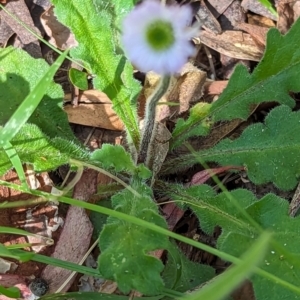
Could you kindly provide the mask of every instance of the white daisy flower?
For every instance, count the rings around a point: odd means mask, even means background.
[[[123,31],[122,40],[127,57],[140,71],[144,72],[153,71],[162,75],[169,75],[180,71],[183,65],[187,62],[188,58],[194,54],[194,48],[190,41],[195,32],[192,28],[187,28],[192,19],[192,12],[190,7],[186,6],[164,6],[159,1],[153,0],[145,0],[132,11],[128,14],[123,23]]]

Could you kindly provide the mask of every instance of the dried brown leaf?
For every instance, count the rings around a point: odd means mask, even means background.
[[[206,169],[201,171],[194,174],[188,186],[199,185],[203,184],[209,179],[213,176],[218,174],[223,173],[230,170],[243,170],[243,168],[242,167],[228,166],[224,166],[226,167],[222,167],[210,169]]]
[[[235,26],[238,29],[240,29],[250,34],[252,37],[262,48],[263,49],[266,44],[266,39],[267,33],[269,29],[268,28],[255,25],[253,25],[245,23],[240,23]]]
[[[41,15],[40,19],[45,31],[50,38],[49,42],[54,46],[60,49],[61,50],[65,50],[75,46],[79,43],[75,40],[75,36],[71,33],[69,29],[58,21],[54,14],[54,7],[52,6]]]
[[[259,15],[261,15],[276,21],[277,19],[277,17],[272,14],[267,8],[258,1],[256,0],[243,0],[241,4],[241,5],[244,9],[246,11],[248,10],[255,13]]]
[[[260,26],[268,28],[271,28],[276,26],[274,21],[266,17],[260,16],[261,15],[256,15],[248,14],[247,17],[248,24]]]
[[[193,64],[188,63],[183,68],[180,76],[177,80],[172,86],[171,91],[164,97],[166,97],[165,101],[173,103],[177,103],[180,105],[176,106],[160,105],[159,110],[158,121],[162,121],[170,117],[174,118],[181,114],[185,112],[189,109],[191,105],[200,100],[203,94],[203,86],[206,80],[206,72],[204,72],[192,65]]]
[[[217,0],[208,0],[208,1],[213,8],[217,11],[219,15],[223,14],[224,11],[230,6],[233,1],[234,0],[221,0],[223,1]]]
[[[199,36],[202,43],[215,50],[221,53],[234,58],[247,60],[260,61],[264,51],[253,39],[250,34],[245,33],[238,31],[226,31],[221,34],[217,35],[208,32],[204,30],[201,31]]]
[[[6,47],[8,41],[12,36],[14,33],[14,32],[9,25],[0,18],[0,47]]]
[[[240,1],[234,0],[228,7],[224,12],[222,16],[221,15],[219,19],[223,30],[232,30],[234,27],[236,23],[240,23],[245,21],[246,20],[246,16],[242,7],[241,6]]]
[[[70,102],[70,95],[65,95],[65,101],[68,101],[64,108],[68,116],[69,122],[77,124],[107,129],[112,130],[123,130],[123,124],[113,109],[111,100],[102,92],[95,90],[87,90],[82,93],[79,97],[78,106],[73,106]]]
[[[196,15],[196,17],[201,25],[202,25],[202,27],[209,31],[213,33],[221,33],[222,31],[221,27],[219,23],[211,12],[207,7],[204,1],[202,0],[200,2],[200,7]]]
[[[59,259],[76,263],[79,263],[85,254],[89,247],[93,229],[93,227],[84,209],[74,206],[70,206],[66,217],[64,226],[52,256]],[[88,201],[91,196],[97,192],[97,172],[89,169],[84,171],[83,175],[74,188],[73,194],[73,198],[84,201]],[[54,293],[67,279],[72,272],[72,271],[49,265],[43,270],[41,277],[49,284],[49,292]],[[71,285],[74,279],[73,277],[64,287],[61,291],[67,291]]]
[[[217,95],[221,94],[226,87],[228,83],[228,81],[226,80],[224,81],[207,81],[204,86],[204,95]]]
[[[16,33],[21,43],[20,46],[23,48],[27,47],[27,49],[33,51],[26,51],[30,54],[35,57],[41,57],[41,50],[37,38],[25,28],[16,21],[3,10],[0,13],[1,22],[3,21],[10,26],[12,30]],[[17,18],[34,32],[40,36],[39,30],[35,27],[29,11],[24,1],[25,0],[20,0],[18,1],[11,1],[6,4],[6,9],[11,13],[17,17]]]
[[[300,17],[300,1],[290,0],[279,0],[277,4],[277,10],[279,18],[278,17],[277,27],[279,31],[283,34],[287,33],[287,32],[295,21]]]

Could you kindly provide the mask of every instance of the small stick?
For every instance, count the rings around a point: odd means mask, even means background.
[[[215,80],[216,80],[216,77],[217,79],[215,68],[213,63],[212,56],[207,46],[204,45],[204,47],[206,54],[208,58],[209,63],[211,70],[212,74],[214,78],[211,79]]]

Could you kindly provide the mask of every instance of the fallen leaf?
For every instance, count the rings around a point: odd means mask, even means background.
[[[208,1],[213,8],[217,11],[219,15],[223,14],[223,13],[231,4],[234,0],[221,0],[223,1],[217,0],[208,0]]]
[[[1,10],[0,15],[1,21],[3,21],[10,26],[12,30],[16,33],[20,43],[20,45],[23,49],[27,48],[27,52],[33,56],[37,58],[42,57],[40,46],[39,42],[35,36],[25,28],[16,21],[3,10]],[[32,31],[36,33],[36,34],[40,36],[39,30],[35,27],[29,11],[26,4],[23,0],[17,1],[11,1],[7,3],[5,7],[8,11],[14,15]]]
[[[12,36],[14,33],[14,32],[11,28],[7,23],[0,19],[0,47],[4,48],[5,47],[6,47],[8,41]]]
[[[78,44],[73,33],[71,33],[69,29],[65,26],[59,22],[54,14],[54,8],[55,7],[51,6],[41,15],[40,20],[42,24],[45,31],[50,38],[49,43],[58,48],[61,50],[64,50],[77,46]]]
[[[246,15],[242,7],[241,6],[240,1],[234,0],[227,8],[220,17],[219,20],[221,24],[223,30],[233,30],[236,23],[240,23],[245,21],[246,19]]]
[[[204,28],[208,31],[212,32],[213,33],[221,33],[222,31],[221,27],[219,23],[211,12],[207,7],[204,1],[202,0],[200,2],[200,7],[196,15],[196,17],[198,21],[202,26]]]
[[[168,224],[168,229],[172,232],[178,222],[183,216],[184,214],[184,210],[183,210],[176,205],[175,203],[171,202],[164,205],[163,210],[163,214]]]
[[[202,171],[198,172],[194,174],[191,180],[187,185],[188,186],[199,185],[203,184],[209,179],[213,176],[227,171],[230,170],[241,170],[245,169],[241,167],[229,166],[224,166],[226,167],[222,167],[210,169],[206,169]]]
[[[228,80],[223,80],[225,81],[207,81],[204,86],[204,95],[208,95],[206,96],[213,95],[217,95],[221,94],[226,87],[228,83]]]
[[[265,6],[258,1],[256,0],[243,0],[241,4],[241,5],[244,9],[246,11],[248,10],[255,13],[259,15],[261,15],[276,21],[277,19],[277,17],[272,14]]]
[[[102,92],[95,90],[87,90],[82,93],[79,97],[78,106],[73,106],[70,102],[71,95],[69,93],[65,97],[65,104],[64,109],[67,113],[69,122],[77,124],[107,129],[112,130],[123,130],[124,126],[123,124],[113,109],[111,100]]]
[[[204,30],[201,30],[199,36],[201,42],[211,48],[219,52],[228,56],[240,59],[256,61],[260,61],[263,54],[263,49],[261,49],[249,34],[238,31],[225,31],[221,34],[217,35],[210,33]]]
[[[106,281],[102,284],[101,285],[99,290],[97,291],[103,293],[111,294],[115,293],[118,287],[116,282],[114,282],[110,280],[104,280]]]
[[[260,26],[268,28],[271,28],[276,26],[274,21],[266,17],[258,15],[247,14],[247,18],[248,24]]]
[[[52,257],[75,263],[79,263],[85,254],[89,247],[93,229],[93,227],[84,209],[76,206],[70,206],[66,217],[64,226],[54,250]],[[74,187],[73,198],[84,201],[88,201],[91,196],[97,192],[97,172],[93,170],[89,169],[85,170],[81,178]],[[47,265],[40,276],[49,284],[49,292],[54,293],[67,279],[72,272],[72,271],[49,265]],[[67,291],[73,282],[74,280],[74,276],[64,287],[61,291]]]
[[[236,66],[239,64],[240,64],[244,65],[250,72],[250,61],[248,60],[243,60],[230,57],[221,53],[220,54],[220,61],[222,65],[223,80],[224,79],[230,79],[230,78],[234,71]]]
[[[159,111],[157,121],[163,121],[169,118],[175,119],[173,118],[189,110],[190,106],[200,100],[203,94],[203,86],[206,80],[206,72],[204,72],[189,63],[187,63],[182,70],[180,76],[174,83],[171,87],[170,91],[165,96],[164,100],[161,100],[161,102],[166,101],[172,103],[176,103],[180,104],[176,106],[163,105],[159,105]]]
[[[279,18],[278,17],[277,27],[279,31],[283,34],[287,33],[287,32],[295,21],[300,17],[300,3],[299,1],[291,0],[279,0],[277,4],[277,10]]]
[[[267,33],[269,29],[268,28],[255,25],[248,24],[243,22],[244,23],[239,23],[235,26],[236,28],[244,31],[250,34],[254,40],[258,43],[262,50],[263,50],[266,44],[266,39]]]

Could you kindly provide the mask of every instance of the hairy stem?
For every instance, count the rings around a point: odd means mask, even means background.
[[[144,127],[141,141],[140,150],[138,158],[138,163],[145,163],[147,159],[148,151],[151,147],[153,142],[156,131],[155,121],[156,111],[156,106],[158,102],[166,92],[170,84],[171,76],[166,75],[161,78],[158,86],[153,93],[147,100],[145,115]]]

